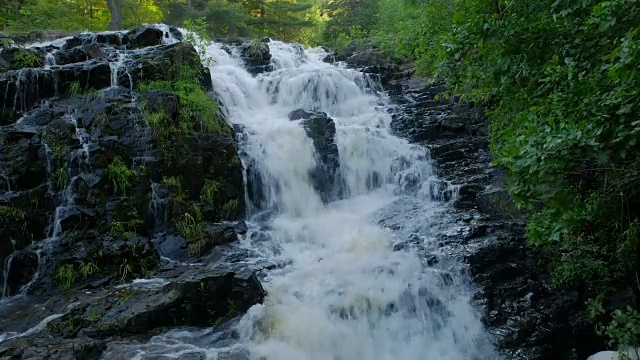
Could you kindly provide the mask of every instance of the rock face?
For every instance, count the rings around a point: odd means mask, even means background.
[[[269,38],[265,41],[255,41],[248,43],[242,45],[241,53],[247,69],[250,73],[255,75],[264,72],[273,70],[270,64],[271,55],[268,43]]]
[[[336,130],[334,121],[322,112],[309,111],[298,109],[288,114],[289,119],[293,121],[299,121],[304,128],[308,136],[312,139],[318,158],[318,167],[312,172],[311,177],[316,189],[321,195],[324,201],[334,200],[339,197],[340,190],[338,186],[339,172],[339,157],[338,148],[335,142],[335,136]]]
[[[526,245],[524,230],[525,220],[501,187],[505,174],[490,165],[491,158],[488,149],[488,122],[481,109],[471,104],[461,103],[456,95],[446,99],[442,96],[447,89],[444,85],[429,85],[426,80],[414,78],[386,81],[386,86],[396,106],[393,112],[392,128],[397,134],[429,148],[439,176],[449,182],[457,185],[458,190],[451,215],[453,222],[450,226],[462,229],[459,236],[442,235],[441,243],[445,253],[457,254],[467,264],[471,277],[477,288],[474,298],[483,313],[484,322],[494,336],[496,345],[508,359],[583,359],[602,348],[603,344],[593,331],[593,326],[585,322],[577,310],[584,300],[571,293],[563,293],[553,288],[545,266],[541,263],[542,255]],[[382,78],[393,79],[398,77],[397,73],[381,73]]]
[[[0,307],[0,336],[13,338],[0,343],[0,358],[98,358],[110,340],[127,336],[147,336],[153,330],[171,326],[211,326],[240,314],[264,298],[264,291],[253,272],[240,268],[215,270],[178,264],[215,256],[216,247],[233,243],[239,233],[246,232],[246,224],[235,222],[245,213],[243,176],[233,131],[206,93],[211,87],[211,79],[192,46],[178,42],[179,31],[165,26],[148,26],[125,33],[83,34],[64,38],[45,46],[2,51],[1,65],[10,70],[0,73],[0,195],[0,239],[0,253],[2,298],[27,293]],[[15,51],[38,55],[38,63],[21,64]],[[188,96],[198,91],[202,93],[196,108]],[[188,95],[172,85],[177,82],[190,86]]]

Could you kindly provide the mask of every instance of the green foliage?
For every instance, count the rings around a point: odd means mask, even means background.
[[[218,182],[212,180],[206,179],[203,187],[201,192],[200,199],[202,203],[209,206],[214,205],[215,200],[217,194],[220,189],[220,186]]]
[[[198,242],[204,238],[205,232],[204,224],[202,221],[201,216],[198,210],[194,209],[195,216],[188,213],[184,213],[180,220],[176,224],[176,228],[179,234],[189,242]]]
[[[68,170],[63,167],[59,167],[52,175],[52,181],[54,186],[58,189],[64,189],[68,181],[69,177]]]
[[[249,45],[247,51],[247,53],[249,57],[258,61],[263,61],[263,53],[262,49],[265,47],[269,47],[266,44],[259,40],[254,40],[249,43]]]
[[[623,311],[618,309],[613,312],[611,321],[605,325],[602,324],[598,325],[598,333],[608,338],[610,346],[617,346],[619,353],[619,359],[630,359],[627,349],[637,349],[640,345],[640,313],[635,309],[628,307]],[[635,356],[640,355],[631,350]],[[600,309],[601,313],[604,311]]]
[[[95,273],[99,273],[100,269],[95,263],[91,262],[81,262],[81,263],[79,267],[79,272],[81,276],[85,279],[94,274]]]
[[[237,213],[238,205],[238,201],[237,199],[233,199],[228,201],[222,206],[222,211],[221,211],[223,218],[227,218],[236,213]]]
[[[20,209],[14,207],[8,206],[0,206],[0,217],[1,219],[5,219],[13,221],[21,221],[25,219],[26,215],[26,213]]]
[[[120,157],[116,156],[108,167],[107,172],[109,178],[112,182],[114,193],[119,194],[123,196],[127,194],[128,190],[132,187],[132,182],[135,176],[135,171],[131,169],[124,163]]]
[[[181,185],[181,181],[179,177],[163,177],[162,182],[165,185],[169,186],[173,186],[180,187]]]
[[[109,235],[116,237],[121,237],[128,238],[132,235],[136,233],[136,228],[141,225],[144,221],[137,219],[132,219],[127,221],[112,221],[109,225],[109,229],[108,231]]]
[[[74,97],[72,96],[77,96],[83,93],[83,89],[79,81],[74,81],[76,82],[72,82],[69,86],[68,95]]]
[[[42,66],[43,64],[42,58],[35,52],[31,50],[25,49],[19,49],[13,54],[14,61],[12,65],[12,69],[33,68]]]
[[[211,38],[207,32],[207,24],[204,16],[193,20],[189,19],[184,20],[184,28],[188,31],[184,39],[193,46],[197,50],[201,60],[208,67],[210,66],[213,59],[207,54],[207,49],[212,43]]]
[[[324,11],[330,19],[323,28],[321,39],[323,44],[327,45],[337,50],[342,51],[354,40],[362,39],[368,37],[370,33],[377,25],[377,19],[379,12],[380,0],[334,0],[326,3],[323,8]]]
[[[145,105],[144,116],[148,123],[156,130],[156,134],[163,138],[170,136],[192,135],[195,131],[216,133],[222,131],[228,131],[216,117],[217,105],[209,94],[201,87],[201,75],[195,70],[184,66],[176,71],[176,77],[174,81],[144,81],[139,84],[137,90],[141,92],[156,90],[163,90],[174,91],[178,95],[180,103],[178,118],[174,120],[164,113],[148,111]]]
[[[134,268],[133,264],[131,264],[127,258],[124,258],[118,269],[118,273],[120,276],[120,281],[123,282],[130,278],[130,277],[134,275]]]
[[[60,288],[64,290],[70,289],[72,285],[76,278],[76,273],[73,264],[65,264],[58,266],[55,273],[55,277],[57,281]]]
[[[0,16],[8,31],[15,32],[28,32],[34,30],[92,31],[109,30],[110,13],[105,2],[98,2],[71,0],[62,2],[51,0],[24,0],[17,2],[5,2]],[[123,27],[130,28],[143,24],[158,23],[162,18],[162,12],[159,6],[161,1],[149,0],[122,0]]]

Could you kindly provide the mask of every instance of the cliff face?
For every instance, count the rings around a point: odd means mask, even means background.
[[[3,110],[0,120],[0,252],[2,300],[0,327],[6,340],[0,344],[1,356],[51,358],[68,353],[99,353],[107,338],[148,333],[157,328],[179,325],[209,325],[237,315],[265,297],[256,275],[238,268],[211,270],[181,264],[201,262],[212,255],[213,247],[233,242],[245,227],[238,220],[244,213],[244,184],[234,134],[213,98],[206,93],[211,89],[211,78],[192,46],[182,42],[180,31],[164,26],[148,26],[125,33],[82,34],[31,47],[5,47],[0,54],[0,106]],[[37,337],[22,333],[43,319],[49,335]],[[161,279],[129,283],[133,278]]]

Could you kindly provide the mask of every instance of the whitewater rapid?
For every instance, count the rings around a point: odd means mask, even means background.
[[[106,358],[127,349],[129,355],[139,359],[176,358],[193,352],[212,359],[317,360],[395,360],[404,359],[463,360],[497,359],[488,335],[471,303],[471,292],[462,273],[447,273],[441,268],[430,267],[422,254],[393,247],[419,229],[423,230],[420,240],[425,248],[434,248],[428,229],[445,220],[441,217],[448,204],[432,200],[432,183],[436,180],[427,150],[392,135],[390,129],[389,100],[376,81],[361,72],[322,62],[325,52],[271,40],[269,44],[273,71],[253,76],[246,70],[238,48],[216,43],[207,48],[214,90],[224,107],[228,119],[241,133],[239,144],[244,165],[251,164],[261,179],[263,200],[252,207],[249,215],[250,231],[239,243],[260,258],[280,265],[261,272],[261,279],[268,294],[263,304],[254,306],[245,316],[231,326],[232,336],[224,335],[220,329],[193,330],[179,329],[157,336],[146,343],[113,348],[105,354]],[[326,112],[335,122],[342,199],[325,204],[314,188],[310,173],[319,163],[312,141],[298,122],[290,121],[286,114],[297,109]],[[393,230],[384,224],[392,217],[399,220]]]

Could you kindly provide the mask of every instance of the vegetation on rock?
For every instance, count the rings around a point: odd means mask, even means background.
[[[116,156],[108,167],[107,172],[109,177],[112,182],[114,193],[124,196],[127,195],[128,190],[132,187],[132,181],[136,174],[134,170],[129,168],[122,160],[119,156]]]

